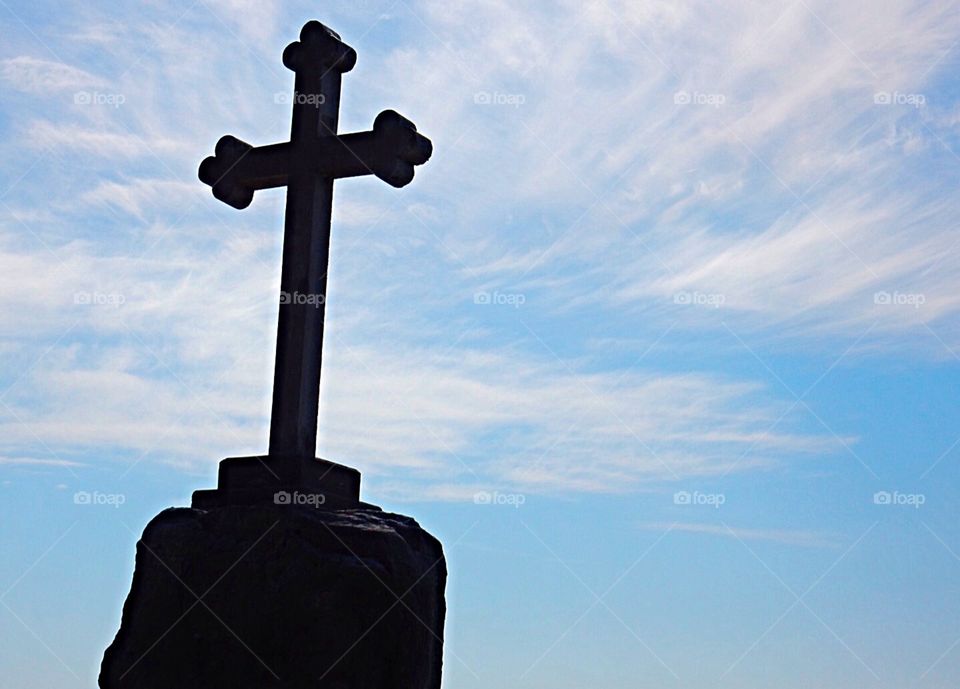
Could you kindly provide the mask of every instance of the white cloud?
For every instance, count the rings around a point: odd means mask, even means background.
[[[722,525],[705,523],[677,522],[675,523],[653,523],[643,524],[639,527],[644,530],[661,531],[672,531],[719,536],[740,541],[763,541],[789,545],[809,547],[838,547],[834,540],[812,531],[788,529],[768,529],[733,527],[723,524]]]
[[[225,30],[224,37],[227,41],[231,38],[244,45],[259,48],[269,45],[276,31],[280,6],[276,0],[211,0],[208,9],[217,16]]]
[[[336,287],[340,302],[329,325],[323,383],[320,451],[325,457],[358,466],[397,495],[425,486],[436,496],[451,494],[452,481],[541,492],[634,490],[649,482],[774,466],[792,456],[836,451],[838,441],[791,431],[792,417],[772,428],[787,407],[760,384],[707,374],[661,374],[654,370],[592,371],[603,359],[564,362],[508,346],[493,346],[450,323],[436,340],[416,345],[401,318],[383,322],[385,304],[367,303],[367,311],[352,309],[366,299],[362,289],[352,299],[341,285],[353,284],[354,263],[365,268],[370,258],[360,254]],[[97,255],[92,245],[75,241],[59,248],[65,262],[0,250],[5,313],[18,314],[23,340],[7,357],[24,363],[4,399],[13,411],[0,414],[4,452],[21,452],[40,439],[57,454],[101,451],[197,468],[228,454],[263,452],[266,438],[276,305],[276,266],[265,263],[277,240],[270,235],[195,223],[195,215],[184,228],[155,228],[159,249],[142,257]],[[216,256],[197,251],[210,237],[218,237]]]
[[[0,456],[0,465],[7,466],[47,467],[81,467],[86,465],[82,463],[68,460],[43,458],[21,457],[8,457]]]
[[[0,60],[0,80],[4,81],[17,90],[33,94],[47,94],[57,92],[102,87],[105,83],[103,79],[77,67],[59,62],[45,60],[25,55]]]
[[[144,212],[147,208],[159,205],[182,208],[191,198],[198,199],[204,190],[199,188],[197,184],[165,179],[137,179],[124,182],[103,182],[94,188],[82,194],[81,201],[91,204],[112,207],[126,212],[141,219],[145,218]]]
[[[183,145],[173,139],[161,138],[151,139],[132,132],[116,131],[108,131],[101,127],[89,127],[77,125],[59,125],[48,121],[38,120],[31,123],[26,129],[26,141],[31,147],[51,150],[59,155],[71,151],[106,158],[120,157],[125,158],[163,154],[183,150]]]
[[[601,342],[650,341],[670,322],[689,335],[685,351],[717,346],[711,333],[726,323],[748,340],[755,330],[788,337],[855,338],[876,321],[872,336],[896,338],[922,324],[936,325],[948,343],[960,341],[944,324],[960,305],[952,222],[958,208],[943,179],[910,183],[940,146],[930,134],[955,125],[956,104],[924,110],[876,106],[874,92],[929,88],[917,76],[950,46],[957,20],[943,7],[903,1],[876,6],[809,4],[829,30],[801,4],[623,3],[538,7],[508,3],[453,5],[434,1],[396,7],[397,48],[362,62],[344,81],[343,125],[367,127],[376,112],[390,106],[410,116],[435,143],[436,155],[403,192],[350,180],[338,190],[331,276],[337,295],[330,308],[320,445],[329,458],[359,465],[386,492],[454,500],[480,487],[512,486],[531,492],[638,490],[650,482],[774,467],[793,458],[835,451],[838,440],[806,434],[792,416],[767,432],[788,405],[758,381],[693,370],[628,368]],[[258,145],[287,136],[290,109],[273,98],[291,87],[291,75],[272,54],[279,5],[214,4],[216,15],[182,23],[141,21],[123,38],[100,18],[73,38],[112,45],[91,72],[28,58],[7,59],[0,75],[17,88],[102,88],[92,72],[120,75],[111,87],[126,97],[122,108],[64,106],[27,122],[13,148],[56,153],[38,166],[44,189],[25,179],[9,202],[18,212],[0,223],[0,305],[15,342],[3,346],[26,367],[50,344],[53,349],[17,383],[7,399],[28,426],[6,415],[0,451],[23,454],[39,435],[59,453],[109,448],[193,468],[227,454],[265,449],[282,216],[279,191],[260,194],[248,212],[225,211],[195,179],[195,166],[226,131]],[[471,294],[508,287],[525,295],[531,310],[517,314],[471,309]],[[923,294],[923,309],[886,308],[872,297],[879,291]],[[673,303],[681,291],[724,296],[719,310]],[[725,97],[719,106],[675,103],[679,93]],[[120,304],[77,304],[77,294],[123,297]],[[514,105],[476,102],[480,92],[512,96]],[[568,345],[560,361],[535,340]],[[363,33],[343,36],[364,53]]]
[[[457,165],[488,182],[480,192],[461,174],[448,182],[469,190],[461,217],[478,217],[474,234],[490,234],[489,209],[531,204],[567,218],[554,233],[527,227],[504,238],[477,237],[470,245],[471,274],[501,274],[505,280],[563,274],[573,279],[554,285],[557,302],[579,302],[619,310],[628,305],[698,326],[717,327],[712,315],[668,307],[674,294],[681,289],[726,295],[724,317],[742,329],[771,328],[855,338],[877,320],[876,336],[914,331],[920,323],[941,322],[960,308],[952,224],[958,210],[949,183],[933,179],[929,189],[911,182],[930,168],[905,169],[905,158],[942,147],[927,123],[943,105],[928,93],[926,109],[875,104],[876,92],[929,92],[937,70],[930,70],[951,46],[959,23],[947,6],[902,1],[866,9],[859,4],[794,3],[765,6],[693,3],[670,9],[654,4],[635,11],[628,3],[564,8],[547,18],[539,8],[469,7],[455,12],[434,2],[417,7],[434,34],[421,46],[398,54],[391,82],[418,65],[436,65],[409,100],[429,105],[437,92],[451,95],[426,109],[441,143],[456,141]],[[927,299],[921,311],[874,308],[873,295],[880,290],[922,292]],[[478,88],[523,94],[527,102],[519,108],[478,107],[469,96]],[[724,96],[721,106],[675,104],[676,93]],[[587,298],[581,293],[584,281],[593,285]],[[951,332],[945,339],[956,344],[960,334]],[[457,239],[469,241],[471,228]]]

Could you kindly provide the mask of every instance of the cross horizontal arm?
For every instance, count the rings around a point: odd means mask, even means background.
[[[215,155],[204,160],[199,169],[199,179],[211,186],[215,197],[239,210],[250,205],[255,190],[285,186],[293,174],[313,174],[321,177],[340,178],[372,174],[395,187],[406,186],[414,177],[414,166],[425,163],[433,152],[430,140],[418,133],[414,124],[390,109],[379,114],[371,131],[335,136],[323,136],[307,141],[279,143],[255,148],[232,136],[222,136],[215,148]]]
[[[250,204],[255,190],[287,185],[292,168],[291,161],[292,146],[287,142],[255,148],[231,135],[226,135],[217,142],[214,156],[203,159],[198,172],[199,179],[212,187],[213,196],[236,209],[244,209]]]
[[[311,170],[322,176],[337,178],[374,174],[380,179],[397,188],[403,187],[414,178],[414,166],[424,164],[432,155],[432,142],[417,132],[413,123],[392,110],[388,110],[378,114],[371,131],[321,138],[316,141],[316,154],[313,158]]]

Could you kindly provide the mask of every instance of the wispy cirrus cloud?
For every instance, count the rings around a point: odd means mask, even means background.
[[[0,465],[8,466],[29,467],[81,467],[86,465],[81,463],[67,460],[45,458],[23,457],[8,457],[0,456]]]
[[[105,80],[78,67],[60,62],[43,59],[27,55],[21,55],[0,60],[0,79],[14,89],[33,94],[47,94],[53,91],[70,91],[85,88],[94,88],[104,86]]]
[[[184,151],[183,144],[172,138],[156,138],[148,139],[138,134],[119,129],[107,130],[102,127],[92,127],[88,125],[76,125],[68,126],[56,125],[48,121],[39,120],[31,123],[26,127],[26,142],[33,148],[53,151],[60,156],[72,153],[106,159],[145,157]]]
[[[462,487],[511,485],[532,491],[636,491],[648,482],[776,467],[801,457],[828,455],[853,434],[805,430],[767,379],[716,373],[698,352],[716,348],[716,331],[804,340],[814,333],[841,352],[858,336],[899,338],[926,323],[950,343],[958,290],[949,177],[929,174],[930,165],[947,166],[958,105],[929,97],[924,107],[877,101],[877,93],[927,93],[943,67],[958,18],[945,7],[904,1],[870,9],[821,3],[717,7],[708,3],[568,3],[549,9],[500,3],[460,7],[434,1],[343,15],[339,30],[350,43],[382,31],[394,36],[345,78],[342,127],[364,129],[384,106],[406,113],[433,139],[438,153],[402,193],[366,180],[341,184],[336,201],[321,448],[333,459],[355,462],[398,494],[461,495]],[[268,407],[282,214],[280,193],[263,192],[244,214],[221,208],[195,180],[195,165],[227,131],[257,145],[287,136],[291,77],[277,59],[288,36],[272,35],[285,14],[274,4],[242,17],[243,3],[226,3],[181,15],[163,10],[118,32],[115,17],[91,16],[70,37],[76,44],[110,45],[99,59],[53,64],[25,54],[5,58],[4,79],[53,106],[12,128],[22,136],[4,143],[23,175],[0,223],[0,271],[13,360],[33,365],[37,335],[53,349],[13,387],[8,401],[32,431],[11,417],[4,423],[9,453],[20,452],[38,434],[58,453],[90,452],[99,443],[128,458],[142,453],[192,469],[227,454],[262,450]],[[124,95],[123,104],[77,104],[57,93],[77,87]],[[480,293],[525,298],[523,309],[478,307]],[[683,370],[664,354],[644,364],[644,350],[661,339]],[[895,302],[897,295],[922,295],[924,304]]]
[[[444,40],[460,19],[428,2],[424,9],[439,39],[400,59],[405,66],[446,56],[449,64],[433,78],[463,79],[461,116],[441,120],[457,122],[450,136],[489,141],[511,161],[497,182],[486,188],[470,211],[489,219],[491,209],[517,202],[553,207],[553,228],[527,224],[526,241],[463,235],[471,271],[534,284],[550,275],[584,278],[550,283],[558,300],[614,309],[643,308],[697,328],[718,326],[712,310],[678,308],[673,299],[682,291],[723,297],[723,317],[743,328],[857,337],[876,320],[875,337],[915,329],[919,323],[941,323],[957,310],[952,220],[957,210],[948,182],[931,174],[930,164],[956,163],[946,144],[953,136],[935,123],[956,106],[936,89],[937,70],[952,44],[958,17],[945,5],[890,4],[865,23],[856,4],[841,8],[819,4],[772,5],[757,14],[756,8],[737,4],[720,9],[694,2],[679,9],[634,11],[617,3],[588,6],[562,15],[567,31],[543,31],[556,22],[535,10],[510,12],[512,29],[499,34],[496,8],[469,10],[477,25],[498,32],[497,40],[457,43],[456,58]],[[876,308],[876,292],[923,294],[923,309]],[[470,160],[467,169],[485,169],[491,147],[457,140]],[[523,95],[521,105],[472,103],[469,88],[482,94]],[[591,50],[604,54],[604,70],[598,74]],[[563,214],[564,203],[573,200],[579,208]],[[589,282],[589,295],[571,293]],[[930,186],[910,184],[919,174]]]
[[[670,531],[717,536],[747,542],[758,541],[775,543],[786,545],[808,547],[837,548],[837,542],[821,534],[809,531],[796,529],[771,529],[732,527],[726,524],[701,523],[697,522],[675,522],[673,523],[646,523],[641,525],[640,529],[661,532]]]

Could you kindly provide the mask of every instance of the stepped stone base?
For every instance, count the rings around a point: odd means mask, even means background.
[[[265,503],[284,504],[299,504],[328,509],[346,509],[370,506],[359,501],[361,473],[352,468],[314,457],[291,457],[271,455],[226,458],[220,462],[217,489],[194,491],[192,502],[194,508],[207,509],[225,505]]]

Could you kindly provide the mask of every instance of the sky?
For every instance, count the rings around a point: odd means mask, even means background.
[[[0,0],[0,668],[0,689],[95,687],[102,652],[115,634],[132,573],[135,542],[153,515],[214,484],[219,459],[266,451],[279,284],[284,193],[264,190],[244,212],[219,203],[195,177],[198,164],[227,132],[257,146],[288,137],[293,77],[279,58],[305,21],[316,18],[337,30],[360,57],[343,81],[340,130],[366,131],[379,111],[395,108],[434,142],[434,156],[401,191],[370,177],[336,183],[317,454],[362,470],[364,500],[413,516],[444,543],[449,570],[444,686],[540,688],[950,688],[960,683],[960,419],[955,398],[960,380],[960,195],[960,6],[936,1],[529,2],[182,0],[129,4]]]

